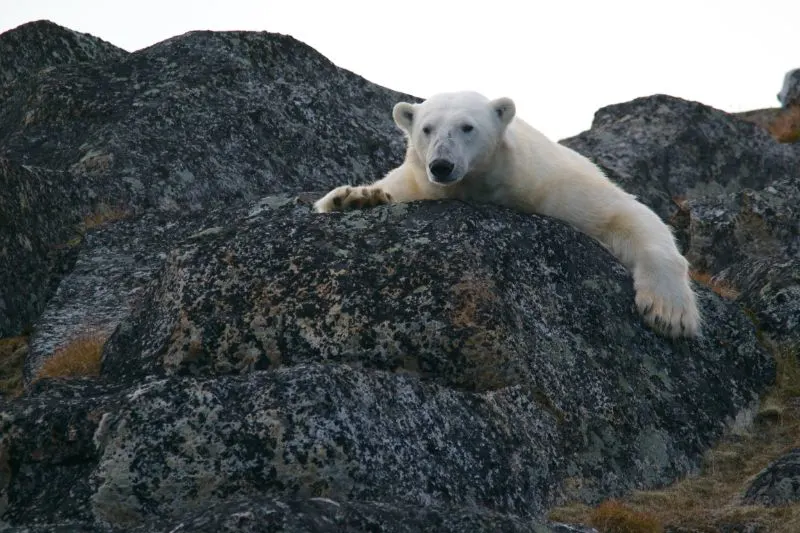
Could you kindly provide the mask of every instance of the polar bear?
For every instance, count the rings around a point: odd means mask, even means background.
[[[651,210],[607,178],[599,167],[579,153],[552,141],[518,117],[513,99],[505,98],[490,100],[474,91],[436,94],[419,104],[400,102],[393,107],[393,119],[407,137],[407,149],[404,162],[381,179],[366,186],[339,186],[314,203],[314,210],[321,213],[393,203],[432,199],[455,199],[496,204],[524,212],[550,216],[564,221],[599,241],[632,272],[636,295],[635,303],[647,323],[656,331],[670,337],[695,337],[699,335],[701,319],[689,278],[687,261],[678,251],[671,229]]]

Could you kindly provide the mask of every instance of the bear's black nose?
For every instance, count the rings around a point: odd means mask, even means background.
[[[445,181],[450,175],[454,167],[453,163],[445,159],[437,159],[430,163],[429,167],[431,172],[437,179]]]

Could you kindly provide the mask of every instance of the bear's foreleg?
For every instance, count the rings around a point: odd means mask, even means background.
[[[631,269],[636,294],[635,301],[638,310],[649,325],[663,334],[673,337],[694,337],[700,333],[700,316],[688,271],[688,262],[679,252],[670,229],[652,210],[632,198],[613,212],[595,235],[619,259]]]

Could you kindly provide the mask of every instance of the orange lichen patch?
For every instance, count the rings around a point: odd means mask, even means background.
[[[780,142],[787,143],[792,143],[800,141],[800,106],[793,106],[781,111],[778,115],[768,126],[768,130],[773,137]]]
[[[48,378],[94,376],[99,375],[101,364],[102,351],[108,335],[97,333],[88,333],[75,338],[56,350],[45,362],[39,370],[34,380]]]
[[[471,277],[466,277],[450,289],[456,297],[458,303],[452,312],[451,319],[453,326],[460,328],[479,327],[481,323],[480,314],[488,312],[498,300],[493,283],[489,280],[475,279]]]
[[[81,230],[86,231],[103,226],[108,223],[123,219],[129,217],[131,214],[130,210],[120,207],[113,207],[103,203],[98,206],[94,211],[83,218],[81,225]]]
[[[663,533],[663,528],[657,518],[647,513],[634,510],[617,500],[608,500],[591,511],[590,518],[590,524],[602,533]]]
[[[693,280],[701,284],[706,286],[720,296],[726,299],[734,299],[741,295],[739,291],[729,283],[715,278],[715,277],[708,273],[697,271],[691,271],[690,275]]]

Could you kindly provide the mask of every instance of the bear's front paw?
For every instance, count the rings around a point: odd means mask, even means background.
[[[664,335],[675,338],[680,337],[697,337],[700,333],[701,320],[694,293],[687,278],[673,278],[671,283],[649,277],[636,283],[636,305],[646,322],[655,330]]]
[[[340,186],[327,194],[314,204],[314,211],[322,213],[336,211],[344,211],[392,203],[392,199],[391,195],[378,187],[362,186],[358,187],[346,186]]]

